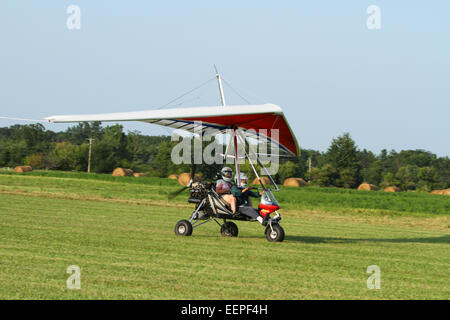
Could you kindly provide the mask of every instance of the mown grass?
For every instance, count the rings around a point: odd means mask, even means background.
[[[102,197],[118,199],[131,199],[148,200],[166,203],[186,204],[186,196],[180,196],[168,202],[167,195],[180,187],[177,181],[163,178],[151,177],[114,177],[108,174],[90,174],[78,172],[37,171],[21,174],[15,174],[8,171],[0,170],[0,190],[21,190],[25,192],[50,192],[89,196],[94,197]],[[421,192],[388,193],[381,191],[361,191],[349,189],[308,187],[304,188],[281,187],[281,192],[275,195],[284,209],[297,210],[318,209],[335,212],[348,213],[354,212],[361,213],[367,212],[388,215],[427,216],[446,215],[450,213],[450,201],[449,197]],[[36,183],[37,179],[46,183],[40,184]],[[90,180],[87,184],[85,180]]]
[[[166,179],[144,178],[120,178],[116,180],[103,175],[97,179],[75,174],[34,172],[32,176],[0,174],[0,299],[296,299],[448,299],[450,295],[448,272],[450,265],[450,235],[448,228],[448,198],[425,194],[417,197],[439,201],[438,206],[411,201],[415,214],[400,210],[402,204],[392,204],[396,210],[384,209],[377,196],[384,197],[384,193],[363,192],[360,207],[357,201],[344,200],[354,194],[344,190],[292,189],[276,194],[283,207],[291,206],[283,216],[282,224],[286,232],[286,240],[282,243],[270,243],[265,240],[262,227],[257,223],[238,223],[240,234],[238,238],[223,238],[214,222],[195,229],[192,238],[179,238],[172,233],[176,221],[188,217],[191,209],[182,195],[173,202],[167,202],[167,193],[179,187],[175,182]],[[70,264],[81,267],[81,290],[70,290],[66,288],[67,268]],[[381,290],[369,290],[366,285],[368,265],[378,265],[381,269]],[[417,194],[387,195],[400,203],[418,196]],[[301,204],[296,208],[296,202],[282,199],[290,192]],[[435,218],[440,220],[440,228],[434,228],[428,221]],[[376,197],[364,204],[363,197]],[[412,224],[405,226],[398,222],[407,220]],[[314,193],[320,200],[308,199]]]
[[[290,209],[322,208],[335,211],[344,212],[349,209],[355,209],[362,212],[366,209],[371,210],[375,210],[381,213],[395,215],[415,215],[419,216],[436,215],[445,215],[450,213],[450,198],[422,192],[411,192],[393,193],[381,191],[361,191],[348,189],[328,188],[314,188],[310,187],[292,190],[292,187],[285,187],[277,197],[280,202],[286,205]]]

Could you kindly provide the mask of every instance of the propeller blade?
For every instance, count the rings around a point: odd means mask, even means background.
[[[192,167],[190,175],[191,179],[190,177],[190,183],[189,181],[188,186],[189,188],[192,184],[192,183],[196,181],[195,175],[197,166],[195,165],[197,164],[193,164]]]
[[[168,200],[172,200],[173,199],[180,194],[185,190],[189,188],[195,180],[196,166],[197,165],[193,164],[192,167],[190,175],[191,177],[190,181],[187,186],[183,187],[180,189],[176,191],[169,194],[168,196]]]
[[[172,200],[173,199],[180,194],[185,190],[190,187],[186,186],[178,190],[169,194],[168,196],[168,200]]]

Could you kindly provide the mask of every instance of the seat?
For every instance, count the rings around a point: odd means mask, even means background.
[[[213,200],[215,208],[216,208],[218,214],[234,215],[229,204],[219,195],[214,191],[212,191],[210,195]]]

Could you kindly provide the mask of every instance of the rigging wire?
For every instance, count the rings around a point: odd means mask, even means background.
[[[185,100],[184,100],[178,103],[172,105],[169,107],[179,107],[183,105],[184,104],[198,100],[202,99],[201,98],[200,96],[197,96],[191,99]]]
[[[247,90],[240,90],[243,91],[247,96],[249,95],[264,103],[270,103],[268,100],[258,96],[256,94],[252,93]],[[221,79],[238,95],[244,100],[248,103],[249,103],[247,99],[246,99],[240,94],[231,86],[229,82],[228,82],[223,78]]]
[[[156,110],[159,110],[164,108],[176,101],[189,94],[196,90],[197,90],[210,82],[216,79],[215,77],[201,84],[187,92],[172,100],[160,107],[156,108]]]
[[[192,89],[185,93],[171,100],[165,104],[155,109],[155,110],[159,110],[164,108],[175,102],[180,99],[189,94],[199,89],[215,79],[215,77],[206,81]],[[162,127],[169,135],[173,135],[172,134],[175,129],[169,129],[168,127],[162,126]],[[174,106],[179,106],[188,101],[185,101],[178,104]],[[196,97],[198,98],[191,99],[194,100],[201,97]]]
[[[222,81],[236,94],[243,100],[248,104],[251,104],[251,102],[242,96],[237,90],[232,87],[230,83],[223,78],[222,77]]]

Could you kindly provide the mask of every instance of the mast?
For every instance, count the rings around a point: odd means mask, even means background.
[[[214,66],[216,72],[216,76],[218,83],[219,89],[221,100],[222,106],[225,107],[226,105],[226,103],[224,95],[222,82],[220,74],[219,74],[217,69],[215,65]]]
[[[232,141],[234,142],[235,164],[236,173],[235,174],[236,179],[236,183],[238,187],[241,187],[240,172],[239,158],[238,149],[238,145],[237,132],[236,128],[233,128],[233,134],[230,138],[229,144],[227,146],[224,157],[224,161],[226,162],[228,150],[228,148]],[[218,83],[219,90],[221,99],[222,107],[226,107],[226,103],[223,90],[222,80],[216,66],[214,64],[214,67],[216,72],[216,76]]]

